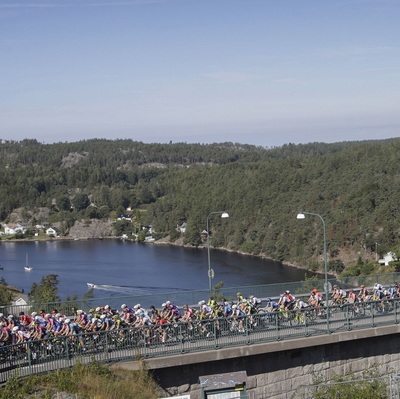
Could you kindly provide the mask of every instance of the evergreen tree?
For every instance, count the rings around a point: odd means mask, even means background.
[[[58,294],[58,290],[57,286],[59,283],[58,276],[54,274],[49,274],[49,275],[42,277],[40,284],[33,283],[30,291],[28,295],[30,300],[36,303],[43,303],[56,302],[60,301]]]

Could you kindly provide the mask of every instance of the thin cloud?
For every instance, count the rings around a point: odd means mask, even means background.
[[[71,2],[67,3],[66,1],[61,3],[59,2],[42,2],[20,3],[12,3],[0,4],[0,9],[15,9],[38,8],[55,8],[78,7],[92,7],[115,6],[131,6],[149,4],[159,3],[163,3],[167,0],[136,0],[116,1],[112,2],[108,1],[103,2],[99,1],[93,2]]]
[[[207,73],[204,76],[211,79],[218,81],[222,83],[234,83],[247,82],[249,81],[258,79],[258,76],[254,74],[237,71],[223,71],[219,72],[215,72]]]

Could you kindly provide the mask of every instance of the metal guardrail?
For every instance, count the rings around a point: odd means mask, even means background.
[[[92,308],[94,309],[99,306],[104,306],[108,304],[111,308],[120,309],[122,303],[129,306],[133,306],[138,303],[147,308],[153,305],[157,308],[160,308],[162,303],[168,300],[179,305],[187,304],[192,305],[196,304],[201,300],[207,300],[211,295],[217,300],[227,299],[228,300],[236,300],[236,296],[237,292],[241,292],[246,296],[253,295],[259,298],[271,298],[276,297],[285,290],[289,290],[296,295],[309,293],[313,288],[317,288],[320,292],[324,292],[325,279],[308,279],[308,280],[297,282],[290,282],[262,285],[234,287],[223,287],[220,289],[213,289],[211,293],[207,290],[200,290],[192,291],[186,290],[145,295],[97,298],[90,298],[83,300],[64,301],[49,303],[30,303],[26,305],[6,305],[0,306],[0,312],[7,316],[9,314],[18,315],[21,310],[28,314],[34,311],[39,312],[43,309],[46,313],[51,313],[52,309],[57,309],[61,314],[73,315],[76,309],[82,309],[86,311]],[[346,289],[356,288],[363,284],[370,288],[377,282],[385,286],[393,285],[397,282],[400,282],[400,273],[387,273],[383,274],[360,276],[356,276],[340,278],[333,278],[328,280],[332,285],[337,284]]]
[[[4,382],[16,374],[21,377],[73,366],[77,362],[84,364],[95,361],[106,363],[147,358],[153,358],[239,346],[314,336],[386,325],[398,324],[400,320],[400,298],[381,301],[374,301],[356,304],[335,305],[328,307],[329,315],[318,317],[315,311],[307,315],[307,311],[301,313],[291,312],[262,312],[240,318],[231,318],[209,319],[197,322],[184,323],[178,322],[161,326],[130,327],[113,331],[91,332],[82,332],[71,337],[58,337],[32,341],[18,345],[0,346],[0,381]]]

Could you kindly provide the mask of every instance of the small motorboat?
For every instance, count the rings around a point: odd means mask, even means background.
[[[95,288],[95,284],[89,283],[87,283],[88,288],[90,289],[94,289]]]

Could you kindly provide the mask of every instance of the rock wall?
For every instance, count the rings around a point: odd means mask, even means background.
[[[245,381],[248,399],[302,399],[309,398],[312,387],[317,380],[326,382],[331,381],[337,376],[347,376],[353,373],[356,378],[362,376],[365,371],[375,369],[378,375],[385,376],[399,370],[400,364],[400,342],[398,334],[393,334],[357,340],[277,352],[200,363],[154,370],[154,375],[163,389],[171,395],[190,394],[190,399],[202,399],[202,388],[199,381],[200,376],[205,376],[245,371],[247,377]]]

